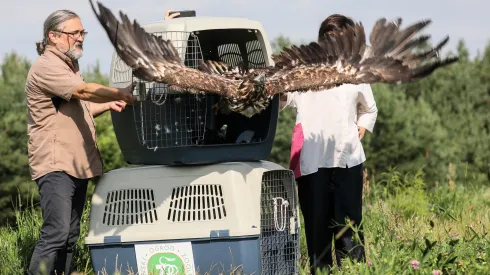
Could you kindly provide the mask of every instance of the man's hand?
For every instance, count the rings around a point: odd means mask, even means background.
[[[174,10],[169,9],[171,10],[167,10],[167,12],[165,14],[164,20],[166,20],[174,18],[180,15],[180,13],[178,13],[178,12],[171,15],[168,14]]]
[[[120,101],[122,101],[128,104],[131,104],[136,101],[136,95],[135,97],[132,93],[135,85],[134,82],[127,87],[118,89],[118,91],[120,94]]]
[[[118,112],[122,112],[125,108],[127,104],[125,101],[119,100],[121,101],[117,101],[109,102],[108,105],[109,109]]]

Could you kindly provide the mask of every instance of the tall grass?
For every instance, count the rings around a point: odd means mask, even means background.
[[[367,262],[362,264],[346,261],[342,268],[334,268],[331,274],[490,274],[490,237],[488,231],[490,227],[490,186],[455,185],[450,178],[447,184],[439,184],[435,186],[427,186],[423,181],[421,172],[402,176],[394,171],[383,175],[383,180],[379,181],[365,198],[364,220],[366,243]]]
[[[429,186],[422,180],[423,176],[421,172],[412,174],[402,175],[394,171],[388,171],[377,180],[365,178],[364,193],[364,219],[363,224],[365,233],[367,259],[365,263],[357,263],[345,259],[341,268],[335,267],[330,270],[330,274],[490,274],[490,186],[473,186],[467,182],[457,182],[449,177],[447,182]],[[17,228],[0,227],[0,274],[22,275],[28,265],[32,251],[39,236],[39,231],[42,221],[38,208],[29,208],[23,211],[17,211]],[[81,236],[75,248],[74,263],[76,270],[83,274],[93,274],[89,253],[82,241],[87,232],[90,205],[88,201],[82,219]],[[303,274],[308,274],[306,244],[302,228],[300,268]],[[329,274],[325,270],[322,274]]]
[[[0,274],[17,275],[24,275],[29,265],[31,256],[40,234],[40,229],[42,225],[42,215],[38,207],[34,207],[31,200],[30,207],[25,208],[22,204],[18,205],[17,209],[27,209],[22,211],[15,211],[17,224],[16,227],[0,227]],[[84,244],[83,239],[86,235],[88,230],[88,221],[90,209],[90,203],[88,199],[83,214],[81,224],[81,235],[75,246],[73,258],[75,269],[84,274],[93,274],[91,270],[92,268],[88,249]]]

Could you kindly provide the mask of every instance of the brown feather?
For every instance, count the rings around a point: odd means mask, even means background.
[[[354,27],[348,27],[338,32],[333,32],[325,36],[318,42],[286,48],[279,54],[272,56],[276,66],[266,68],[254,69],[245,68],[240,65],[231,67],[222,62],[201,59],[198,70],[184,66],[175,48],[170,41],[146,32],[135,20],[132,24],[126,15],[120,12],[121,24],[109,10],[99,3],[99,14],[90,0],[93,10],[115,48],[120,58],[133,69],[133,74],[142,80],[166,83],[171,89],[188,93],[213,93],[221,96],[223,105],[227,110],[250,116],[266,108],[272,96],[281,93],[301,91],[318,91],[349,83],[353,84],[383,82],[389,83],[410,82],[428,76],[435,70],[455,62],[457,58],[439,58],[439,51],[446,44],[447,38],[430,50],[420,53],[414,53],[415,47],[428,40],[427,36],[413,38],[429,24],[430,20],[419,21],[403,29],[401,27],[402,18],[389,22],[383,17],[374,24],[369,40],[372,46],[366,46],[366,37],[362,23],[356,23]]]
[[[348,27],[341,32],[335,32],[325,36],[318,44],[314,42],[300,48],[295,53],[295,57],[287,54],[291,49],[286,49],[278,55],[273,56],[273,60],[279,60],[281,69],[277,74],[270,77],[267,82],[267,89],[270,96],[280,93],[299,91],[316,91],[339,84],[349,83],[354,84],[383,82],[390,83],[408,82],[415,81],[432,73],[436,69],[454,63],[458,59],[453,57],[442,59],[438,58],[438,53],[448,40],[444,40],[431,50],[418,54],[411,53],[415,47],[425,40],[416,38],[412,40],[416,33],[429,24],[429,19],[416,23],[404,29],[400,29],[401,18],[391,23],[384,18],[377,21],[370,38],[371,47],[366,47],[364,29],[360,23],[352,27]],[[327,61],[324,57],[329,56]],[[291,47],[292,50],[298,47]]]
[[[133,69],[134,76],[146,81],[160,82],[169,84],[169,88],[184,92],[195,93],[204,92],[215,93],[221,95],[234,95],[240,82],[230,80],[218,74],[211,74],[189,68],[184,66],[181,61],[177,51],[172,45],[170,40],[165,41],[160,37],[147,33],[135,20],[132,24],[127,16],[120,12],[121,20],[120,24],[111,12],[101,4],[98,3],[100,13],[97,13],[91,1],[93,10],[99,21],[106,31],[118,54],[123,61]]]

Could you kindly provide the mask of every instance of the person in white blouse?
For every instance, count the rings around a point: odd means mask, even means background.
[[[328,268],[333,265],[331,246],[332,239],[346,224],[346,217],[358,228],[362,218],[363,165],[366,158],[361,141],[366,131],[372,132],[377,118],[377,108],[370,85],[366,84],[358,85],[345,84],[335,88],[318,92],[300,92],[288,93],[281,96],[281,110],[287,107],[295,108],[297,112],[295,125],[292,136],[290,168],[294,173],[298,184],[299,201],[303,216],[311,268],[311,274],[315,274],[315,268]],[[340,267],[340,260],[348,255],[359,261],[365,261],[363,232],[360,232],[361,243],[356,243],[353,239],[353,231],[349,229],[335,243],[336,262]],[[354,23],[351,19],[342,15],[334,14],[323,21],[319,31],[319,39],[328,32]]]

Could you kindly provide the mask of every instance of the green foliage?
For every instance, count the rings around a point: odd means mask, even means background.
[[[24,91],[24,84],[30,64],[26,59],[14,53],[5,56],[3,63],[1,66],[0,89],[1,98],[0,103],[0,210],[11,208],[16,202],[17,194],[28,194],[31,189],[36,186],[30,183],[29,169],[27,165],[27,124],[26,126],[27,112]],[[0,222],[7,221],[13,222],[14,214],[12,211],[0,211]]]
[[[373,89],[377,103],[378,113],[377,119],[373,134],[367,134],[363,140],[363,146],[368,159],[366,166],[374,175],[376,171],[385,171],[391,167],[396,166],[399,171],[404,172],[416,171],[424,166],[427,178],[434,179],[446,174],[446,168],[445,161],[453,149],[447,147],[447,130],[441,126],[441,119],[429,104],[422,98],[409,98],[400,87],[384,85],[373,85]]]
[[[290,155],[288,152],[290,146],[291,140],[292,131],[295,124],[295,110],[290,108],[286,108],[279,112],[276,134],[272,150],[268,160],[275,163],[287,168],[289,167],[289,161]],[[283,35],[279,35],[275,40],[271,42],[271,46],[274,53],[279,53],[283,49],[292,45],[294,45],[289,38]]]
[[[15,227],[8,226],[0,227],[0,263],[2,266],[2,274],[22,275],[29,265],[32,253],[40,235],[40,229],[42,225],[42,216],[38,207],[36,207],[32,199],[26,205],[22,205],[22,200],[17,201],[19,202],[15,209],[16,223]],[[88,249],[84,244],[84,239],[88,232],[88,218],[90,211],[90,205],[88,201],[82,217],[80,237],[75,245],[73,257],[73,263],[75,270],[89,274],[92,268]]]
[[[281,34],[282,35],[277,36],[275,40],[271,41],[271,45],[273,53],[278,54],[283,48],[291,46],[293,44],[289,38]]]
[[[291,137],[295,123],[295,113],[294,109],[286,108],[279,113],[276,134],[270,156],[269,156],[268,160],[272,162],[276,163],[286,168],[290,167],[289,166],[289,157],[290,159],[289,149],[291,142]]]
[[[364,223],[366,242],[367,263],[356,263],[345,259],[342,268],[335,267],[331,270],[332,274],[432,274],[432,270],[440,270],[447,274],[451,272],[458,274],[488,274],[490,267],[488,260],[490,256],[490,237],[488,230],[490,223],[490,212],[473,210],[486,209],[490,206],[490,187],[474,187],[463,185],[440,185],[430,190],[426,190],[427,183],[423,182],[421,173],[405,174],[393,170],[383,174],[381,181],[374,182],[365,181]],[[0,263],[7,274],[20,275],[29,263],[30,256],[37,240],[42,219],[39,211],[32,207],[32,202],[29,208],[15,212],[18,217],[16,228],[6,227],[0,229]],[[81,235],[74,251],[74,269],[84,274],[102,274],[92,271],[88,248],[84,246],[83,241],[87,233],[88,216],[91,204],[87,204],[82,219]],[[302,226],[300,274],[308,274],[306,242],[304,236],[304,229]],[[422,195],[421,199],[414,199],[405,192]]]
[[[429,210],[428,204],[429,200],[428,194],[426,188],[427,186],[423,180],[423,173],[420,169],[414,174],[409,173],[404,175],[393,168],[392,170],[381,174],[380,179],[377,183],[377,187],[373,193],[371,194],[373,198],[377,198],[384,199],[401,215],[408,218],[415,215],[426,215]]]
[[[490,80],[488,76],[490,71],[489,45],[485,51],[485,55],[472,61],[468,58],[468,51],[465,47],[463,41],[459,41],[457,54],[462,57],[461,62],[437,71],[429,77],[415,83],[400,85],[372,85],[379,112],[373,135],[367,135],[364,144],[368,160],[366,164],[373,171],[379,171],[395,165],[402,172],[413,171],[420,168],[424,168],[425,180],[431,183],[444,182],[450,165],[454,166],[454,178],[465,178],[475,183],[489,183],[490,176]]]
[[[467,274],[484,274],[489,272],[488,263],[490,253],[489,238],[485,233],[490,225],[488,212],[478,210],[490,207],[490,192],[481,186],[490,182],[490,43],[477,58],[471,59],[462,40],[456,48],[461,61],[447,68],[439,70],[429,77],[415,83],[399,85],[372,85],[379,112],[374,133],[364,136],[363,143],[368,160],[365,164],[373,181],[372,191],[366,198],[365,221],[369,264],[346,263],[342,271],[335,269],[333,273],[389,274],[430,273],[435,269]],[[0,196],[0,223],[7,225],[0,228],[0,263],[7,274],[19,274],[26,265],[38,235],[41,219],[37,203],[37,186],[30,180],[27,159],[26,111],[24,88],[26,76],[30,65],[29,61],[15,53],[7,54],[1,66],[0,79]],[[109,112],[96,118],[98,141],[106,171],[126,166],[115,137]],[[295,120],[294,110],[286,109],[280,112],[275,141],[269,160],[288,168],[291,136]],[[82,242],[87,229],[88,205],[82,223],[82,236],[77,245],[75,260],[77,269],[86,272],[90,270],[89,252]],[[102,73],[98,64],[86,68],[83,73],[86,81],[108,85],[108,77]],[[271,44],[275,53],[292,44],[288,37],[280,36]],[[302,270],[306,261],[304,239],[302,234]],[[419,261],[419,270],[415,270],[409,265],[412,260]],[[33,208],[25,208],[24,201],[30,201]],[[90,186],[88,201],[93,187],[94,181]],[[14,213],[13,205],[20,207]]]
[[[6,227],[0,227],[0,263],[2,266],[2,270],[7,274],[24,274],[21,273],[23,266],[21,262],[21,257],[17,254],[19,254],[18,248],[16,244],[17,236],[17,232],[16,232],[10,228]]]
[[[80,232],[80,236],[75,246],[73,254],[73,263],[74,269],[85,274],[91,273],[93,268],[88,247],[85,244],[84,240],[88,233],[88,228],[91,205],[90,196],[86,202],[82,216],[81,221]]]
[[[480,58],[473,61],[469,60],[467,51],[462,40],[458,46],[458,55],[464,56],[462,61],[446,69],[439,70],[430,77],[416,83],[404,86],[404,91],[409,98],[421,98],[428,102],[430,107],[440,120],[438,126],[445,129],[443,147],[438,154],[444,157],[442,162],[438,160],[427,166],[427,171],[437,166],[447,166],[452,162],[455,166],[456,178],[468,177],[472,182],[489,182],[490,178],[490,110],[489,106],[490,100],[490,82],[488,76],[490,63]],[[432,181],[440,180],[431,175]]]
[[[487,232],[490,225],[490,217],[488,212],[474,211],[476,209],[484,209],[490,202],[490,189],[484,186],[474,187],[463,185],[439,185],[429,191],[426,183],[422,181],[422,173],[408,174],[402,174],[395,170],[383,174],[383,180],[371,183],[366,183],[370,188],[370,192],[366,192],[364,215],[367,259],[366,263],[356,263],[346,259],[341,269],[336,267],[332,270],[332,274],[430,274],[434,271],[439,270],[446,274],[487,274],[490,270],[488,262],[490,250],[490,237]],[[399,210],[411,210],[413,213],[404,212]],[[417,194],[414,198],[406,193]]]

